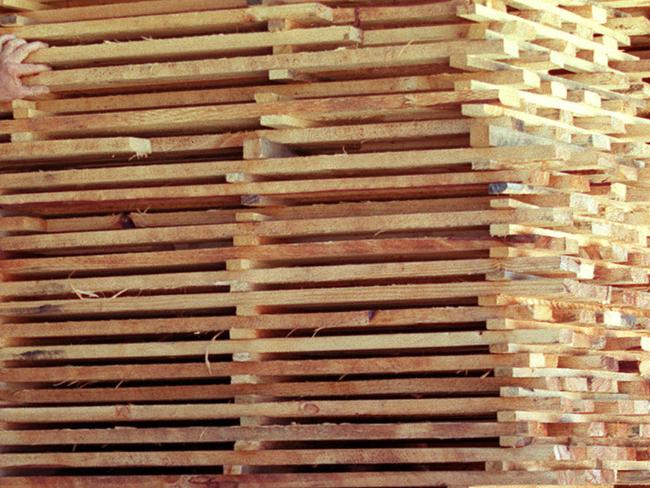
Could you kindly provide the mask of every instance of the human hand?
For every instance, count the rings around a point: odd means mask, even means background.
[[[24,76],[34,75],[50,69],[47,65],[22,63],[31,53],[48,46],[44,43],[40,42],[28,42],[22,39],[18,39],[13,35],[0,35],[0,102],[10,102],[17,99],[42,95],[49,93],[49,89],[45,86],[24,86],[20,78]]]

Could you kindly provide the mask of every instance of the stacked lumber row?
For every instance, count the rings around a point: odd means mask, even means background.
[[[585,274],[577,273],[578,283],[567,284],[566,296],[550,300],[525,295],[496,297],[493,303],[507,305],[533,304],[540,309],[537,321],[508,321],[495,325],[502,329],[557,329],[572,333],[570,347],[506,344],[492,347],[492,352],[537,353],[557,361],[553,369],[512,368],[498,373],[513,377],[553,377],[558,383],[547,389],[502,388],[502,398],[560,397],[573,404],[569,414],[536,411],[499,413],[499,420],[534,422],[539,431],[530,437],[501,438],[502,445],[520,446],[551,442],[557,445],[556,464],[504,461],[497,467],[506,471],[551,469],[569,465],[593,470],[590,483],[614,486],[647,485],[648,476],[647,420],[648,416],[647,349],[647,215],[641,205],[634,203],[633,191],[639,198],[647,184],[645,178],[646,140],[638,136],[649,129],[645,113],[647,88],[641,77],[628,75],[638,61],[613,57],[603,47],[587,52],[559,41],[547,41],[544,45],[572,53],[601,67],[571,66],[557,57],[552,77],[541,75],[542,87],[535,93],[516,93],[511,102],[501,98],[501,106],[463,107],[464,113],[500,127],[482,129],[481,143],[531,144],[541,136],[554,139],[572,155],[564,164],[538,167],[560,170],[550,177],[563,179],[535,188],[506,184],[495,193],[512,195],[510,203],[492,202],[498,205],[530,206],[535,205],[570,206],[573,223],[557,232],[525,226],[491,226],[492,235],[567,238],[559,254],[576,257]],[[537,2],[537,18],[544,16],[548,25],[562,26],[565,33],[581,34],[608,47],[631,44],[619,26],[623,14],[585,5],[566,10],[591,17],[590,21],[576,22],[574,31],[567,25],[572,15],[544,2]],[[495,13],[481,5],[470,9],[473,20],[498,19]],[[521,249],[492,250],[492,257],[521,256]],[[502,127],[510,125],[520,131],[522,123],[527,134],[518,139]],[[516,8],[532,9],[533,2],[505,2]],[[469,66],[489,68],[487,63],[469,61]],[[493,63],[493,68],[508,69],[501,63]],[[585,87],[570,84],[576,81],[587,82]],[[510,279],[523,279],[513,273]],[[497,117],[508,117],[506,124]],[[578,483],[565,479],[562,484]]]
[[[643,102],[636,110],[637,115],[644,118],[645,124],[627,125],[625,133],[621,137],[620,151],[632,155],[638,168],[638,178],[634,181],[617,182],[610,185],[609,196],[612,201],[612,206],[609,210],[610,214],[616,221],[634,226],[638,229],[647,229],[650,222],[647,205],[648,199],[646,195],[648,191],[647,144],[650,140],[647,125],[649,97],[646,79],[650,73],[648,69],[648,36],[650,36],[650,4],[643,0],[635,2],[625,0],[607,1],[602,2],[606,8],[618,8],[617,16],[608,20],[606,25],[629,36],[631,43],[624,48],[626,52],[637,57],[637,61],[622,61],[611,64],[614,68],[624,73],[629,82],[629,86],[619,91],[632,95]],[[646,442],[636,442],[637,460],[646,461],[637,472],[628,471],[625,475],[637,483],[645,483],[648,478],[647,462],[649,458],[649,446]],[[634,392],[641,398],[647,399],[648,387],[648,378],[647,362],[641,362],[640,367],[641,375],[646,378],[646,382]],[[647,258],[645,254],[641,255],[631,254],[629,261],[638,266],[647,266]],[[643,434],[648,427],[647,423],[638,430],[642,438],[648,436]],[[647,346],[642,345],[642,350],[647,350]]]
[[[303,487],[644,485],[648,469],[648,329],[649,319],[647,221],[643,204],[645,141],[645,83],[615,67],[639,61],[620,47],[631,44],[626,31],[613,23],[621,14],[590,2],[537,0],[417,2],[286,1],[250,6],[241,1],[46,2],[5,0],[4,30],[52,45],[29,58],[55,68],[26,81],[51,87],[51,99],[13,102],[0,122],[1,207],[2,337],[2,486],[188,486]]]
[[[555,137],[575,145],[577,129],[588,129],[592,138],[585,147],[598,153],[590,158],[593,164],[606,153],[611,168],[577,173],[589,183],[578,195],[572,191],[569,202],[573,210],[573,235],[563,235],[576,240],[576,249],[566,254],[580,255],[582,264],[594,265],[592,276],[577,285],[570,300],[534,301],[538,305],[544,305],[547,313],[564,327],[586,335],[572,343],[573,351],[534,348],[537,352],[559,354],[557,368],[553,372],[514,370],[507,372],[513,376],[556,376],[566,383],[553,389],[565,398],[585,402],[570,415],[549,415],[543,412],[521,412],[499,415],[503,419],[531,420],[544,425],[537,439],[554,437],[556,443],[565,435],[566,449],[558,458],[579,466],[602,469],[600,478],[594,477],[591,483],[604,484],[617,482],[622,485],[646,485],[648,478],[647,416],[648,412],[647,327],[647,213],[641,204],[635,203],[647,186],[645,168],[647,153],[646,139],[642,136],[648,129],[646,116],[647,88],[642,77],[634,73],[643,61],[608,58],[594,54],[579,53],[580,57],[608,64],[601,82],[595,82],[584,91],[572,92],[571,88],[548,87],[547,92],[566,101],[561,102],[524,95],[525,103],[516,102],[527,113],[513,116],[527,123],[549,123],[527,118],[531,112],[539,116],[541,106],[555,109],[544,114],[556,121],[573,124],[571,128],[554,123]],[[600,28],[584,25],[584,29],[601,33],[600,42],[615,45],[609,36],[607,28],[625,35],[632,32],[621,28],[627,18],[624,13],[604,10],[597,11],[591,6],[588,10],[602,23]],[[576,450],[589,445],[602,445],[599,463],[596,456],[583,458],[582,463]],[[502,389],[502,396],[547,396],[549,392],[511,391]],[[530,347],[513,344],[500,347],[511,352],[533,351]],[[521,304],[521,298],[497,297],[497,303]],[[472,113],[483,117],[506,113],[490,109]],[[587,211],[586,200],[576,201],[588,195],[595,199],[595,206]],[[531,197],[516,196],[517,204],[534,203]],[[525,465],[510,464],[502,469],[527,469]],[[588,301],[590,297],[599,304],[594,307],[581,302]],[[638,55],[637,49],[624,48],[628,54]],[[518,439],[514,445],[523,445],[530,440]],[[634,38],[624,44],[634,46],[638,41]],[[513,323],[506,326],[511,329],[523,326]],[[544,14],[551,12],[559,16],[561,12],[547,9]],[[580,169],[569,165],[570,174]],[[581,102],[580,107],[569,102]],[[615,447],[623,449],[615,454]]]

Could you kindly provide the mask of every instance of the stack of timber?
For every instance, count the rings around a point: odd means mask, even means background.
[[[248,2],[244,0],[2,0],[1,31],[51,45],[28,59],[54,68],[25,81],[50,87],[49,98],[0,105],[0,219],[1,453],[2,487],[254,487],[287,488],[472,487],[647,486],[650,473],[650,255],[648,86],[644,81],[644,0],[348,0]]]

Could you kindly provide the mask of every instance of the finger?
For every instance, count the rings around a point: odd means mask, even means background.
[[[21,98],[30,97],[35,97],[43,95],[50,93],[49,87],[40,85],[36,85],[34,86],[23,86],[21,89]]]
[[[2,55],[6,58],[12,54],[17,48],[27,43],[28,42],[22,39],[18,39],[14,38],[14,39],[10,40],[3,45]]]
[[[15,36],[11,34],[0,35],[0,51],[2,51],[4,44],[9,41],[15,39]]]
[[[15,72],[17,76],[26,76],[33,75],[47,71],[52,70],[48,65],[40,64],[31,64],[27,63],[29,64],[24,64],[16,65]]]
[[[28,56],[34,52],[44,48],[48,47],[48,45],[42,42],[35,42],[26,43],[15,49],[15,50],[9,57],[11,61],[16,63],[20,63],[25,60]]]

